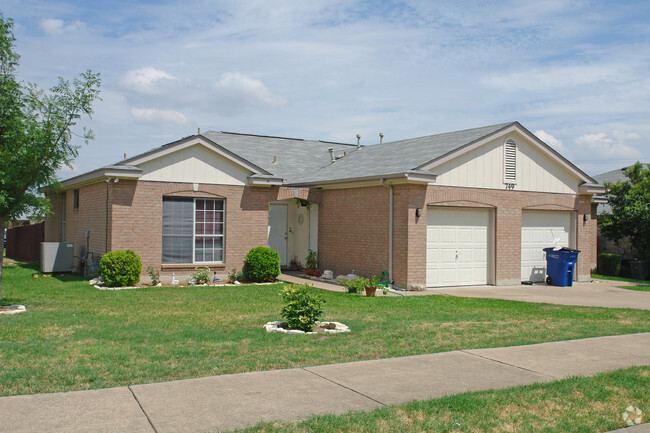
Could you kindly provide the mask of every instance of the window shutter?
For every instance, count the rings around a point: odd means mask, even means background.
[[[509,139],[505,142],[504,149],[504,183],[516,183],[516,145],[513,139]]]

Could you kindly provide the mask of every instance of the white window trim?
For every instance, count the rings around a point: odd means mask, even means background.
[[[193,202],[194,206],[193,215],[193,222],[192,257],[192,264],[218,263],[221,264],[226,262],[223,259],[225,258],[225,250],[226,214],[226,200],[222,198],[194,198]],[[199,237],[210,237],[214,238],[220,236],[222,240],[222,260],[202,261],[196,261],[196,236],[197,238],[196,229],[196,200],[211,200],[215,201],[220,200],[223,202],[223,234],[219,235],[199,235]]]

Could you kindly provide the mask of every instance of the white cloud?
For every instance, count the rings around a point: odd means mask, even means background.
[[[220,79],[215,83],[214,87],[217,98],[239,105],[250,105],[266,107],[279,107],[283,106],[287,103],[286,99],[272,93],[260,80],[248,77],[238,72],[229,72],[221,75]]]
[[[131,108],[131,114],[136,122],[137,123],[161,125],[170,124],[175,124],[180,125],[188,123],[187,117],[183,114],[177,111],[171,110],[164,110],[152,108]]]
[[[560,153],[562,153],[566,150],[562,143],[562,141],[543,130],[537,130],[533,133],[535,135],[547,144]]]
[[[611,137],[604,133],[600,132],[597,133],[580,135],[576,140],[576,144],[580,147],[583,152],[589,152],[589,155],[593,155],[602,158],[615,158],[616,160],[636,158],[640,155],[637,149]]]
[[[68,32],[73,32],[84,29],[85,25],[81,22],[77,21],[67,24],[61,19],[56,19],[49,18],[41,20],[40,25],[42,29],[46,34],[53,35],[59,35]]]
[[[122,78],[121,83],[124,87],[142,94],[154,94],[160,91],[158,85],[161,81],[168,80],[177,80],[174,76],[164,71],[156,69],[152,67],[144,67],[139,69],[130,71]]]

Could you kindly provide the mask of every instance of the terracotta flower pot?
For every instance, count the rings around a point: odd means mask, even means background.
[[[311,275],[315,277],[320,277],[321,273],[321,271],[319,270],[313,270]]]
[[[376,292],[376,287],[374,286],[366,286],[365,288],[366,296],[369,297],[374,297]]]

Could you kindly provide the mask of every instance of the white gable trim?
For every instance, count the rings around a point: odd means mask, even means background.
[[[171,143],[146,154],[123,161],[123,163],[130,165],[138,165],[198,144],[203,146],[230,161],[254,173],[267,174],[272,174],[222,147],[216,143],[202,136],[195,135],[186,138],[174,143]]]
[[[480,147],[499,138],[505,139],[508,135],[516,132],[528,139],[532,143],[541,151],[557,163],[577,177],[585,183],[592,184],[598,183],[566,159],[537,137],[522,126],[517,121],[505,128],[488,135],[474,142],[470,143],[422,165],[416,168],[421,170],[432,171],[443,164]]]

